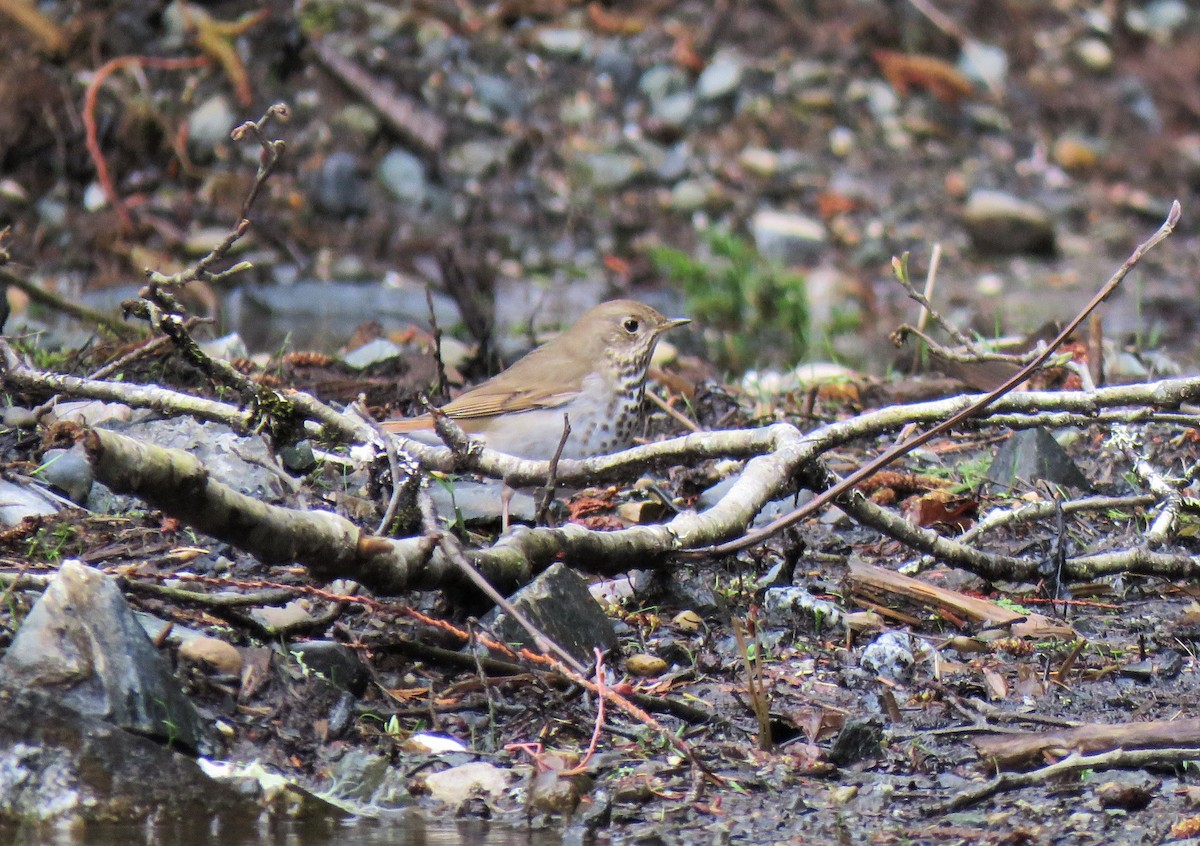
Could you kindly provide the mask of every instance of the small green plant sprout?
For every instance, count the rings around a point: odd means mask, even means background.
[[[704,330],[711,357],[721,366],[733,371],[741,371],[752,365],[791,366],[804,359],[810,345],[810,318],[808,294],[804,277],[762,257],[750,243],[734,234],[714,229],[703,234],[705,255],[697,258],[670,246],[651,249],[650,257],[656,268],[682,289],[692,316]]]

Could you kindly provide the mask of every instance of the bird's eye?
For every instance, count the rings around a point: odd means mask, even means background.
[[[640,328],[640,322],[636,319],[631,317],[626,319],[625,319],[622,325],[625,330],[631,334],[635,334]]]

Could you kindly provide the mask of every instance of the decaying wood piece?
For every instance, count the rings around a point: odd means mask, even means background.
[[[1078,637],[1073,628],[1040,614],[1023,614],[989,600],[969,596],[959,592],[929,584],[896,572],[857,561],[850,561],[846,582],[848,594],[852,599],[869,601],[875,609],[886,615],[889,605],[901,599],[959,618],[965,618],[979,625],[994,628],[1008,628],[1014,637],[1028,637],[1037,639],[1055,637],[1072,640]]]
[[[1128,751],[1194,747],[1200,759],[1200,717],[1135,723],[1094,724],[1047,732],[980,736],[973,741],[980,754],[990,767],[1005,770],[1023,769],[1076,754],[1088,755],[1120,749]]]

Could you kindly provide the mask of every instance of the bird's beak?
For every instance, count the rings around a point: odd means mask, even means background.
[[[660,330],[664,332],[674,328],[689,324],[692,320],[685,318],[677,318],[675,319],[667,319],[662,325]]]

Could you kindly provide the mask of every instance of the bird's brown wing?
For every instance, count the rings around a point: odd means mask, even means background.
[[[579,394],[577,390],[563,391],[559,385],[555,390],[535,388],[517,391],[502,383],[485,382],[440,408],[451,419],[463,421],[492,417],[502,413],[518,413],[536,409],[560,407]],[[431,429],[433,425],[431,415],[422,415],[418,417],[387,421],[382,424],[386,432],[403,433]]]
[[[576,395],[577,391],[550,390],[538,388],[514,391],[503,385],[492,386],[487,383],[467,392],[441,408],[451,419],[468,419],[493,416],[503,413],[516,413],[541,408],[551,408],[563,405]]]

